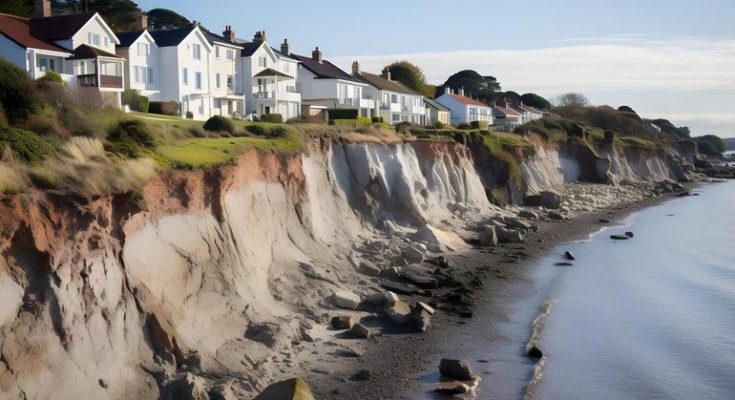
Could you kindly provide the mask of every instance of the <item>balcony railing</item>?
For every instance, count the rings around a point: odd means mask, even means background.
[[[98,81],[98,75],[94,74],[88,74],[84,75],[77,75],[77,82],[78,86],[87,87],[115,88],[123,88],[123,78],[120,76],[104,75],[100,75]]]
[[[275,101],[277,97],[278,101],[301,101],[301,94],[293,91],[278,91],[278,94],[274,91],[261,91],[253,93],[253,95],[255,100],[271,100]]]

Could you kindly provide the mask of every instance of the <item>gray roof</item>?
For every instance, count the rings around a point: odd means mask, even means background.
[[[146,31],[142,30],[138,30],[136,31],[115,33],[121,43],[116,47],[128,48]]]
[[[149,32],[152,36],[159,47],[172,47],[177,46],[195,29],[197,25],[191,23],[191,25],[184,27],[174,29],[153,31]]]
[[[362,83],[362,82],[336,66],[327,60],[322,59],[322,62],[319,62],[310,57],[293,54],[291,56],[300,62],[305,68],[313,73],[319,79],[338,79]]]
[[[425,104],[430,107],[434,108],[441,111],[450,111],[450,109],[446,107],[432,99],[425,97],[424,100]]]
[[[364,72],[353,76],[371,85],[380,90],[406,94],[411,95],[420,95],[399,81],[390,80],[382,76]]]

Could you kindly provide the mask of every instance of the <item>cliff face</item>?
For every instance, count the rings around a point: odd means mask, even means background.
[[[458,225],[484,213],[497,210],[487,199],[494,185],[506,185],[516,198],[546,190],[563,190],[564,182],[580,179],[588,173],[590,154],[579,155],[572,149],[537,149],[521,156],[521,182],[505,181],[462,146],[427,142],[386,146],[374,144],[338,144],[318,141],[306,154],[283,156],[252,151],[243,155],[237,164],[211,171],[173,172],[146,185],[141,196],[123,195],[88,201],[39,192],[2,198],[0,213],[0,398],[157,398],[165,378],[184,365],[195,365],[208,376],[237,376],[255,391],[258,381],[276,370],[268,361],[275,350],[286,350],[308,338],[309,321],[318,321],[327,297],[337,288],[369,287],[351,260],[354,246],[370,242],[377,232],[397,232],[430,224],[440,226]],[[677,177],[675,171],[663,154],[612,150],[600,153],[610,158],[608,174],[616,181]]]

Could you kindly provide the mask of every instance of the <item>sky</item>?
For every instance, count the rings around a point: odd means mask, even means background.
[[[265,30],[270,43],[275,47],[288,37],[293,52],[308,55],[317,44],[326,58],[349,71],[352,61],[358,60],[365,71],[379,72],[383,66],[397,60],[406,60],[421,66],[429,83],[442,84],[450,74],[464,69],[473,69],[484,75],[496,76],[504,90],[537,93],[549,98],[571,91],[583,93],[596,105],[629,105],[646,118],[668,118],[677,126],[691,126],[694,135],[715,134],[724,137],[735,137],[735,0],[606,0],[527,0],[522,2],[486,0],[374,0],[370,1],[270,0],[265,2],[216,0],[199,1],[136,0],[142,9],[169,8],[217,32],[231,24],[239,37],[250,38],[256,30]]]

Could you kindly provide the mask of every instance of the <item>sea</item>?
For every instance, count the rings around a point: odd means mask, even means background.
[[[560,245],[531,267],[530,281],[515,288],[525,293],[505,293],[510,300],[503,318],[484,321],[482,315],[466,325],[453,343],[439,350],[464,356],[482,378],[477,392],[467,398],[488,399],[531,399],[550,400],[573,399],[618,400],[632,399],[735,400],[735,181],[705,185],[694,190],[697,196],[677,198],[637,212],[582,239]],[[533,331],[544,356],[539,363],[526,356],[524,351]],[[576,257],[571,266],[557,266],[566,250]],[[610,234],[633,233],[629,240],[611,240]],[[427,391],[423,398],[436,398]]]

